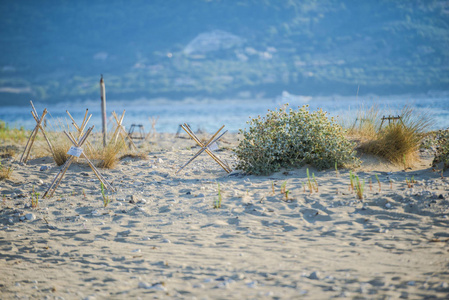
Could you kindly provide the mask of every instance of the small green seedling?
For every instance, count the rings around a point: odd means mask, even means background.
[[[286,191],[286,187],[287,181],[284,181],[281,186],[280,191],[281,194],[285,194]]]
[[[104,207],[108,207],[107,206],[110,202],[111,201],[109,197],[109,196],[106,195],[105,192],[104,186],[102,182],[101,183],[101,187],[100,185],[101,191],[101,195],[102,193]]]
[[[413,187],[416,182],[414,179],[414,176],[411,176],[413,177],[409,180],[408,180],[407,176],[405,180],[408,187],[409,188],[413,188]]]
[[[379,193],[381,190],[381,183],[379,179],[377,174],[375,174],[375,176],[379,186]]]
[[[222,198],[222,194],[221,192],[219,182],[218,184],[218,198],[215,203],[214,208],[216,209],[221,208]]]
[[[339,177],[339,174],[337,162],[336,160],[335,164],[336,176]]]
[[[39,197],[40,193],[35,192],[35,190],[34,185],[32,189],[31,203],[31,207],[33,208],[37,208],[39,203]]]
[[[354,191],[354,185],[355,177],[351,170],[350,169],[350,174],[349,172],[350,178],[350,182],[349,189],[350,191]]]
[[[313,180],[316,193],[317,191],[317,194],[319,190],[317,181],[315,177],[314,173],[312,173]]]
[[[306,171],[307,175],[307,182],[310,193],[311,195],[313,191],[313,185],[310,178],[309,174],[309,170],[307,167]]]
[[[288,201],[289,200],[288,196],[289,192],[289,190],[286,190],[285,193],[285,200]]]
[[[363,198],[364,189],[365,185],[365,180],[362,181],[364,182],[360,182],[359,178],[360,177],[356,176],[356,183],[355,188],[356,186],[356,192],[357,196],[361,201]]]

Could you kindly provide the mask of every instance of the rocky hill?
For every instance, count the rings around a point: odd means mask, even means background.
[[[272,0],[220,1],[216,0],[168,1],[164,0],[106,1],[24,1],[0,1],[0,49],[0,105],[11,103],[26,103],[30,98],[45,101],[98,98],[100,73],[104,75],[107,86],[108,98],[164,97],[179,98],[190,96],[225,97],[270,97],[281,94],[283,90],[302,95],[335,94],[355,95],[359,86],[361,93],[394,94],[407,92],[424,93],[433,90],[449,90],[449,2],[436,0],[377,1],[291,0]]]

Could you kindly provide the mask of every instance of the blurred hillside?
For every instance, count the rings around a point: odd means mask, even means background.
[[[166,0],[100,1],[22,1],[0,1],[0,105],[11,103],[26,103],[31,99],[45,101],[60,101],[70,99],[98,98],[100,73],[105,75],[108,99],[127,99],[141,97],[159,97],[182,98],[188,96],[229,97],[238,96],[275,96],[286,90],[291,93],[303,95],[356,94],[358,85],[362,93],[390,94],[427,92],[431,90],[449,90],[449,2],[440,0],[368,1],[342,0],[258,0],[235,1],[203,0],[177,1]]]

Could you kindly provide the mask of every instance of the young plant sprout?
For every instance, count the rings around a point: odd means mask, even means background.
[[[353,173],[352,172],[351,170],[350,173],[350,182],[349,189],[350,191],[354,191],[355,177]]]
[[[104,186],[102,182],[100,182],[101,184],[100,189],[101,187],[101,195],[102,193],[104,207],[108,207],[106,206],[110,203],[110,199],[109,196],[106,195],[105,192]]]
[[[32,208],[37,208],[39,203],[39,197],[40,193],[35,192],[34,186],[33,185],[32,191],[31,204]]]
[[[318,192],[319,190],[317,181],[314,175],[314,173],[312,173],[312,176],[314,181],[315,187],[315,191]]]
[[[310,193],[312,194],[313,190],[313,185],[310,178],[309,174],[309,170],[307,167],[306,171],[307,175],[307,182]]]
[[[214,208],[216,209],[221,208],[222,198],[222,194],[221,192],[219,182],[218,184],[218,198],[215,203]]]
[[[365,185],[365,180],[362,181],[364,182],[360,182],[359,178],[360,177],[356,176],[356,183],[355,188],[356,186],[356,192],[357,196],[361,201],[363,198],[364,189]]]
[[[379,193],[381,190],[381,183],[379,179],[377,174],[375,174],[375,176],[379,186]]]

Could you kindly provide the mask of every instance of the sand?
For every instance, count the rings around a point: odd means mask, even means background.
[[[192,140],[164,133],[150,143],[149,159],[125,158],[112,170],[99,169],[106,179],[119,190],[108,195],[113,200],[104,208],[99,182],[89,167],[81,161],[71,166],[52,198],[40,199],[38,208],[30,207],[32,189],[43,195],[59,169],[49,157],[32,159],[25,165],[18,164],[19,152],[14,159],[2,159],[3,165],[13,163],[13,178],[0,181],[0,192],[4,197],[0,212],[0,299],[297,299],[355,298],[360,299],[420,299],[424,298],[445,299],[449,298],[449,180],[432,170],[430,153],[422,152],[422,161],[408,171],[365,156],[362,167],[353,171],[361,178],[366,180],[364,199],[360,201],[349,187],[349,170],[318,171],[308,166],[298,169],[286,170],[267,176],[248,176],[237,170],[228,174],[204,152],[178,175],[176,170],[199,149]],[[231,164],[236,163],[231,150],[237,143],[236,135],[227,134],[217,154]],[[307,168],[317,179],[319,191],[310,192],[305,185]],[[417,183],[408,189],[405,179],[414,176]],[[213,208],[218,198],[218,188],[222,197],[221,208]],[[288,200],[280,191],[283,184],[288,189]],[[375,173],[381,181],[381,191],[376,181]]]

